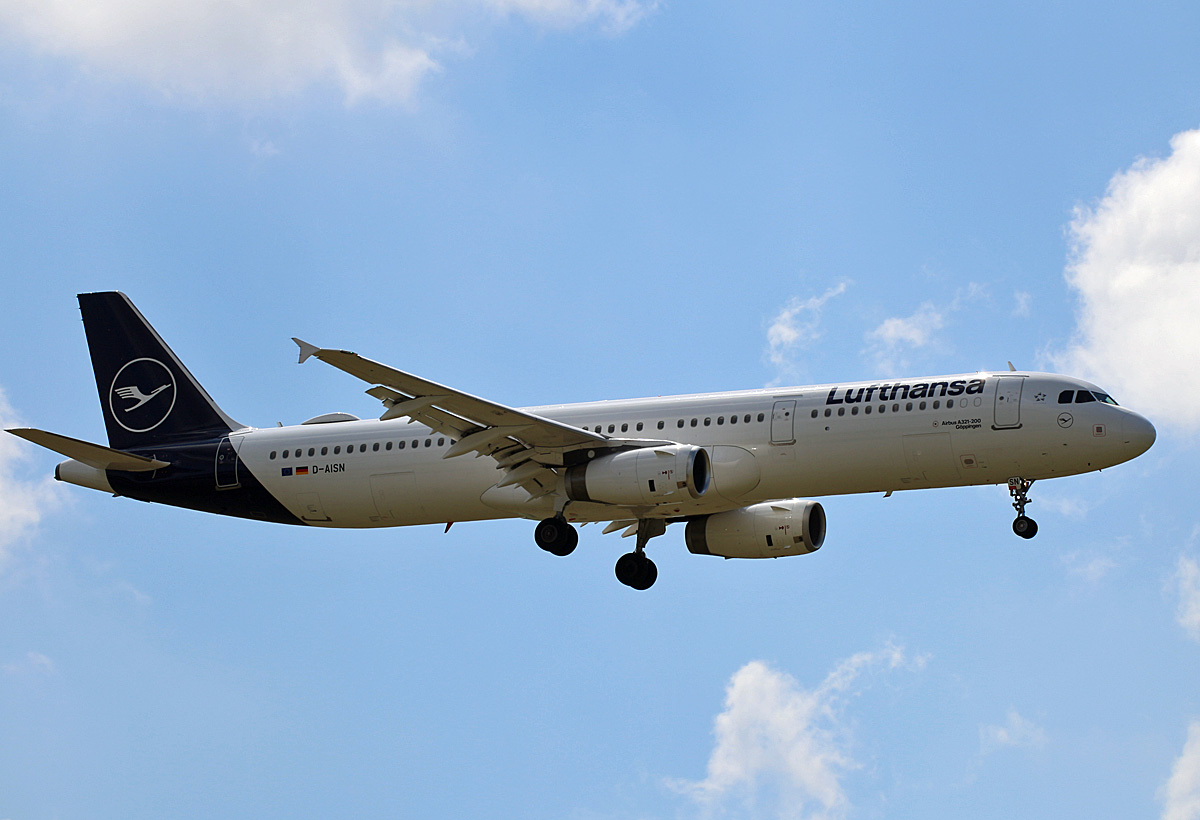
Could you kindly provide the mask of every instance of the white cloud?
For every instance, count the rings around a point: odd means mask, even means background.
[[[1189,725],[1188,738],[1181,754],[1174,763],[1171,775],[1160,794],[1164,802],[1162,820],[1200,820],[1200,721],[1194,721]]]
[[[1045,745],[1048,738],[1044,730],[1022,716],[1015,709],[1009,708],[1005,725],[984,725],[980,727],[980,755],[986,755],[1003,748],[1024,747],[1040,747]]]
[[[21,440],[5,432],[0,432],[0,572],[9,560],[11,547],[29,533],[39,522],[44,512],[59,503],[60,497],[58,488],[51,477],[31,480],[24,480],[18,476],[18,466],[29,457],[30,446]],[[17,425],[12,409],[0,389],[0,431]]]
[[[1022,291],[1016,291],[1014,294],[1014,306],[1011,314],[1013,317],[1024,318],[1031,316],[1031,307],[1032,297],[1030,293]]]
[[[1061,560],[1069,573],[1089,583],[1096,583],[1118,566],[1117,562],[1111,557],[1104,555],[1084,555],[1076,550],[1063,556]]]
[[[656,5],[650,0],[327,0],[7,0],[0,4],[0,26],[40,51],[65,58],[88,70],[132,79],[171,95],[194,99],[261,99],[293,94],[315,84],[334,83],[350,103],[373,99],[391,103],[410,101],[422,80],[442,68],[442,55],[463,53],[464,32],[478,25],[514,16],[545,27],[562,29],[592,24],[614,33],[629,29]]]
[[[768,350],[767,355],[771,365],[790,371],[794,366],[793,356],[796,351],[806,347],[821,336],[820,323],[822,309],[828,301],[845,292],[847,284],[843,282],[829,289],[822,295],[808,298],[792,297],[772,320],[767,331]]]
[[[1069,348],[1055,356],[1055,367],[1099,383],[1129,405],[1154,408],[1156,420],[1189,430],[1200,430],[1200,385],[1191,372],[1200,357],[1200,244],[1200,130],[1179,133],[1171,139],[1172,155],[1161,159],[1139,159],[1130,169],[1113,176],[1104,198],[1092,208],[1079,208],[1071,225],[1072,257],[1065,278],[1079,297],[1075,334]]]
[[[986,296],[986,288],[976,283],[970,283],[966,289],[957,293],[952,301],[944,305],[938,305],[932,302],[925,302],[913,313],[907,316],[888,318],[866,335],[868,350],[875,360],[875,366],[883,375],[897,375],[909,366],[907,356],[910,351],[929,346],[938,338],[938,332],[945,327],[950,317],[968,304]]]
[[[252,155],[262,159],[267,159],[279,155],[280,151],[271,140],[253,138],[249,142],[249,149]]]
[[[1200,641],[1200,566],[1195,560],[1185,556],[1180,556],[1174,578],[1174,584],[1179,596],[1179,602],[1177,610],[1177,621],[1193,640]]]
[[[6,664],[0,667],[6,675],[49,675],[55,673],[55,664],[49,657],[39,652],[29,651],[22,660]]]
[[[781,818],[832,818],[844,815],[849,805],[842,784],[843,773],[857,767],[847,751],[846,731],[839,716],[853,684],[865,670],[876,667],[893,669],[905,663],[904,651],[893,646],[878,652],[862,652],[842,661],[816,689],[806,690],[793,678],[758,661],[748,663],[734,674],[726,689],[725,710],[716,717],[714,728],[716,742],[708,762],[706,779],[699,781],[672,781],[669,785],[692,798],[704,811],[715,812],[728,808],[737,815],[762,812]],[[919,657],[910,665],[920,667],[925,660]]]

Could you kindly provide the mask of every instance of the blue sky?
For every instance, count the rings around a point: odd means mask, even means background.
[[[291,335],[342,348],[514,405],[1004,368],[1005,362],[1090,377],[1159,426],[1158,444],[1133,464],[1034,487],[1035,541],[1016,540],[1004,487],[824,499],[831,533],[819,554],[770,562],[712,561],[687,554],[678,531],[651,543],[661,580],[645,595],[617,584],[611,566],[628,544],[587,526],[575,555],[559,560],[535,548],[528,521],[363,532],[305,531],[145,505],[47,481],[57,457],[5,436],[0,455],[0,818],[435,816],[554,818],[1200,817],[1200,517],[1196,516],[1200,281],[1200,9],[1193,4],[704,4],[566,0],[154,4],[1,1],[0,11],[0,261],[5,295],[0,420],[103,441],[103,430],[74,293],[125,290],[233,418],[262,427],[331,411],[378,412],[357,382],[319,363],[297,368]]]

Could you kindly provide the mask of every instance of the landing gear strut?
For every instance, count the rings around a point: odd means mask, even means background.
[[[1033,480],[1026,480],[1019,477],[1009,478],[1008,484],[1010,495],[1014,500],[1012,505],[1017,512],[1017,516],[1013,523],[1012,527],[1015,534],[1026,539],[1031,539],[1037,534],[1038,528],[1036,522],[1025,515],[1025,506],[1032,502],[1028,497],[1028,491],[1033,484]]]
[[[666,529],[666,522],[660,519],[639,519],[635,551],[624,555],[616,562],[615,573],[617,578],[621,583],[638,590],[646,590],[654,584],[658,574],[656,564],[645,555],[644,548],[649,539],[663,534]]]
[[[553,517],[542,520],[535,529],[534,538],[538,546],[544,550],[558,556],[565,556],[573,552],[578,542],[578,531],[562,517]]]

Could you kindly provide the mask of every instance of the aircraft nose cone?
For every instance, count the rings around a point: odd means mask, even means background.
[[[1127,445],[1136,449],[1135,455],[1139,455],[1149,449],[1156,440],[1156,430],[1149,420],[1135,413],[1129,413],[1123,421],[1123,440]]]

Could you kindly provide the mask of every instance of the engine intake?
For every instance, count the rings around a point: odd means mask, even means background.
[[[670,446],[641,448],[600,457],[568,469],[565,476],[566,493],[571,500],[605,503],[628,506],[654,505],[699,499],[707,491],[711,471],[708,454],[703,448],[690,445],[668,445]]]
[[[689,551],[695,554],[713,555],[728,558],[768,558],[812,553],[820,548],[826,536],[826,516],[819,502],[796,499],[762,503],[731,511],[698,517],[689,521],[685,533],[685,541]]]

